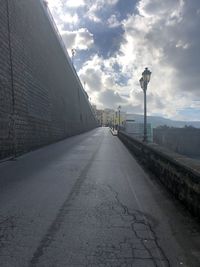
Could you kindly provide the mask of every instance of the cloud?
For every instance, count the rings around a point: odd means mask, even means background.
[[[66,7],[71,8],[75,8],[85,6],[85,0],[47,0],[48,4],[49,4],[50,8],[55,8],[62,7],[62,8]]]
[[[165,16],[165,19],[166,21],[175,20],[176,18],[177,22],[180,22],[182,18],[182,12],[184,4],[184,1],[182,0],[170,0],[166,1],[156,0],[140,0],[138,4],[138,10],[140,14],[141,15],[145,17],[152,18],[155,20],[160,20],[161,17]]]
[[[60,17],[62,21],[65,25],[65,23],[73,24],[73,25],[78,23],[79,21],[78,15],[75,13],[76,14],[66,13],[60,16]]]
[[[121,43],[120,50],[117,56],[118,62],[122,68],[122,72],[127,74],[131,78],[128,82],[129,86],[136,89],[130,95],[131,100],[136,102],[136,105],[142,104],[142,92],[139,100],[136,91],[141,90],[138,81],[144,68],[147,66],[152,70],[152,78],[148,90],[148,99],[149,113],[159,113],[168,117],[178,117],[178,110],[187,106],[195,95],[199,97],[199,75],[196,73],[199,72],[199,54],[194,46],[199,47],[199,36],[194,33],[200,23],[195,16],[196,10],[187,11],[191,8],[182,1],[175,1],[141,0],[138,4],[138,14],[133,14],[123,21],[124,33],[124,42]]]
[[[110,89],[108,89],[98,94],[98,100],[100,103],[104,103],[104,107],[109,108],[113,108],[113,106],[117,107],[120,104],[125,102],[125,100],[121,97],[119,93]]]
[[[152,77],[148,87],[148,113],[161,115],[172,118],[180,118],[185,112],[179,112],[190,108],[196,110],[193,100],[200,99],[200,92],[199,88],[200,80],[199,72],[200,68],[200,38],[199,34],[200,22],[199,0],[186,1],[182,0],[138,0],[134,8],[124,8],[123,19],[117,6],[126,5],[126,1],[108,0],[86,0],[80,1],[77,9],[71,6],[69,1],[62,0],[64,8],[59,0],[49,0],[53,8],[53,13],[59,26],[68,49],[75,48],[85,51],[80,65],[79,73],[81,80],[86,82],[86,88],[95,103],[101,107],[113,104],[113,108],[119,104],[129,111],[143,113],[143,94],[138,81],[145,67],[149,67],[152,72]]]
[[[102,58],[97,55],[93,55],[83,66],[78,73],[81,79],[85,81],[87,85],[90,92],[98,91],[99,92],[103,90],[105,86],[106,87],[113,86],[114,82],[112,79],[111,75],[109,75],[108,70],[107,68],[107,71],[103,70],[105,65],[103,58]]]
[[[104,58],[97,55],[92,55],[90,59],[85,63],[79,71],[78,74],[82,82],[85,82],[86,86],[86,91],[91,97],[94,102],[100,107],[110,107],[115,105],[116,103],[125,101],[123,97],[120,94],[121,87],[116,83],[117,78],[117,74],[113,67],[116,63],[116,58],[112,58],[105,60]],[[109,98],[106,101],[106,95]],[[113,100],[112,98],[113,95]]]
[[[56,8],[56,9],[62,6],[62,4],[61,0],[47,0],[48,6],[51,8]]]
[[[85,17],[92,21],[96,22],[97,23],[102,23],[103,21],[103,19],[101,17],[103,13],[104,10],[104,12],[106,11],[117,4],[119,0],[98,0],[92,1],[86,0],[87,5],[88,9],[85,15]]]
[[[86,4],[84,0],[67,0],[66,3],[67,6],[70,7],[75,8],[83,6],[85,6],[85,4]]]
[[[112,28],[120,26],[121,24],[118,20],[116,15],[114,14],[112,15],[111,15],[107,21],[108,27]]]
[[[78,50],[86,50],[92,47],[93,43],[93,35],[85,28],[81,28],[76,31],[63,31],[61,34],[64,42],[69,52],[72,48],[74,48]]]
[[[188,49],[190,47],[190,43],[185,43],[181,40],[179,40],[176,45],[176,48]]]

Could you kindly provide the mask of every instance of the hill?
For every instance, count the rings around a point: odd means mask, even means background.
[[[151,123],[152,127],[155,128],[159,126],[166,125],[170,127],[176,127],[181,128],[187,125],[188,126],[192,126],[196,128],[200,128],[200,121],[177,121],[161,117],[155,116],[148,116],[147,118],[147,122],[150,123]],[[137,122],[143,122],[143,115],[137,114],[127,114],[126,118],[128,119],[132,119],[136,121]]]

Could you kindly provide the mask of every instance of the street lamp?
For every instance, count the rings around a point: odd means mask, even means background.
[[[71,60],[72,58],[72,64],[74,64],[74,55],[75,57],[76,49],[74,48],[71,49],[72,56]]]
[[[120,112],[121,106],[118,106],[118,111],[119,115],[118,120],[119,118],[118,128],[118,132],[120,129]]]
[[[151,72],[147,69],[149,68],[145,68],[144,73],[143,71],[142,76],[139,81],[140,83],[141,88],[143,89],[144,95],[144,136],[143,141],[146,142],[147,142],[147,113],[146,96],[147,86],[149,82],[151,77]]]
[[[117,110],[115,113],[115,130],[117,130]]]

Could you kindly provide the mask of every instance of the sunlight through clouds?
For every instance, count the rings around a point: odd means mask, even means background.
[[[49,0],[52,12],[68,49],[75,47],[79,50],[76,55],[76,59],[79,63],[76,67],[82,81],[86,82],[88,92],[98,106],[114,108],[119,103],[125,111],[142,113],[143,102],[142,97],[142,92],[138,81],[145,67],[149,67],[152,72],[152,78],[148,90],[148,100],[149,114],[159,114],[166,117],[180,119],[183,114],[178,111],[188,107],[194,108],[191,104],[194,98],[200,99],[199,85],[200,55],[199,51],[200,43],[200,38],[197,33],[200,26],[199,15],[200,6],[198,0],[191,0],[189,4],[186,0],[171,0],[167,1],[155,0],[121,0],[83,0],[79,1],[65,0]],[[107,101],[104,96],[108,96]]]
[[[83,0],[67,0],[66,3],[67,6],[76,8],[77,7],[84,6],[85,5],[85,1]]]

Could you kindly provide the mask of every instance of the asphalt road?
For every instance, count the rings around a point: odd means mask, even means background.
[[[185,210],[159,183],[156,179],[150,176],[144,171],[126,148],[116,136],[112,136],[108,128],[99,128],[87,133],[73,137],[22,156],[15,161],[6,162],[0,165],[0,267],[9,267],[38,266],[42,267],[83,266],[117,266],[152,267],[179,266],[200,267],[200,228],[198,224]]]

